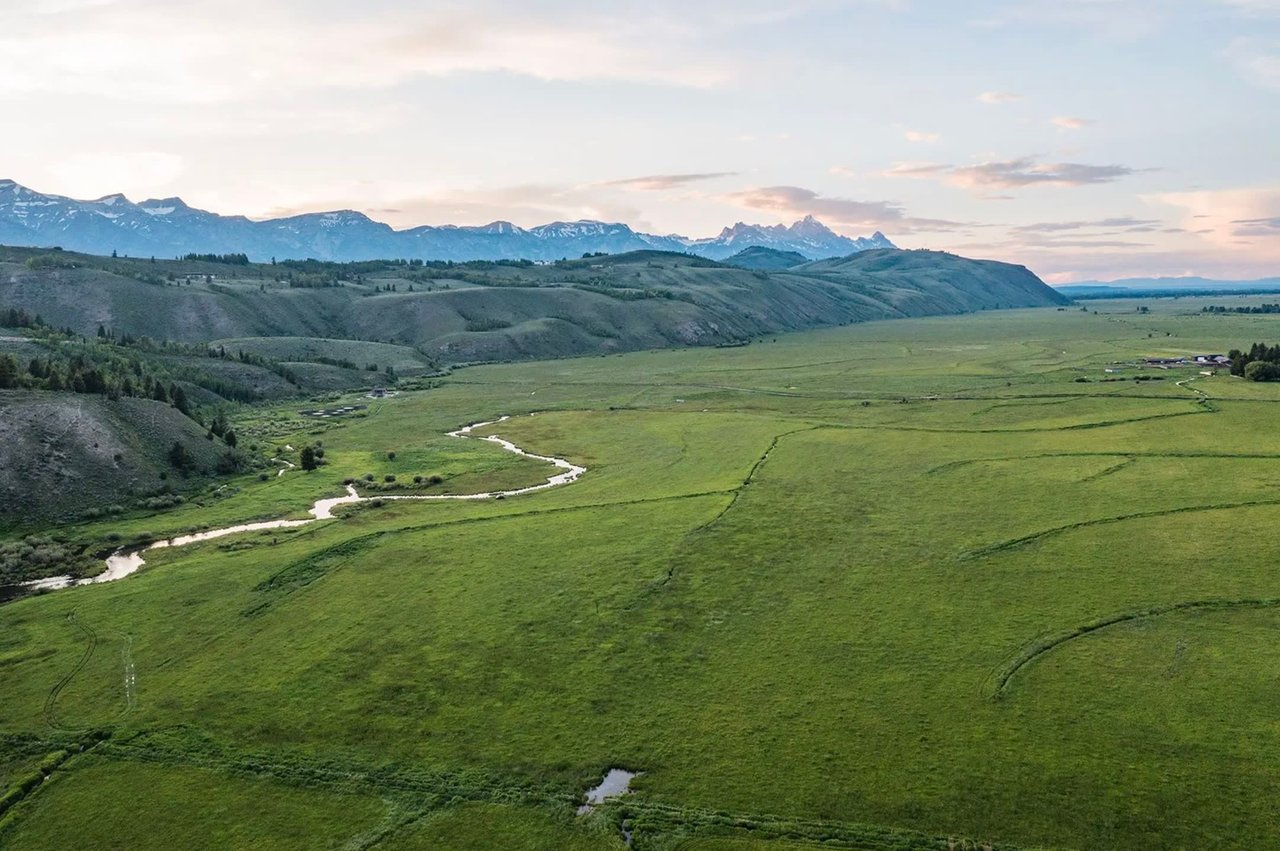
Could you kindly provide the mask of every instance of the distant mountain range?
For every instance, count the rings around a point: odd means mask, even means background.
[[[660,236],[636,232],[625,224],[594,221],[557,222],[526,229],[501,220],[482,226],[423,226],[399,231],[352,210],[306,214],[258,222],[242,216],[224,216],[191,207],[179,198],[151,199],[136,204],[118,193],[88,202],[37,192],[9,180],[0,180],[0,244],[19,246],[56,246],[87,253],[169,258],[192,253],[246,253],[252,260],[305,259],[348,261],[396,258],[457,261],[515,259],[550,261],[599,252],[614,254],[639,250],[679,251],[720,261],[753,246],[797,253],[808,259],[845,256],[869,249],[896,247],[881,233],[856,240],[837,234],[811,216],[789,226],[736,224],[712,238],[692,239],[677,235]]]
[[[1280,278],[1266,278],[1250,280],[1225,280],[1196,277],[1156,277],[1121,279],[1107,282],[1087,281],[1058,285],[1054,287],[1060,294],[1073,299],[1097,299],[1162,296],[1183,296],[1229,294],[1270,294],[1280,292]]]
[[[1064,292],[1075,291],[1079,292],[1117,290],[1158,290],[1162,291],[1185,290],[1219,290],[1223,291],[1267,289],[1280,287],[1280,277],[1265,278],[1249,280],[1227,280],[1185,276],[1181,277],[1132,278],[1109,281],[1084,281],[1060,285],[1055,288]]]

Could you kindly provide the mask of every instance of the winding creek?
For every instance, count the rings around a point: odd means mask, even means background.
[[[143,553],[157,549],[176,547],[242,533],[304,526],[318,521],[334,519],[333,510],[339,506],[376,500],[391,501],[477,501],[518,496],[572,483],[585,473],[587,469],[561,458],[534,454],[495,434],[480,439],[499,445],[505,450],[521,456],[550,463],[562,471],[539,484],[517,489],[469,494],[439,495],[393,495],[361,496],[352,484],[347,486],[345,495],[316,501],[309,510],[310,518],[291,520],[283,519],[242,524],[188,534],[154,542],[141,548],[118,550],[107,558],[105,571],[95,576],[77,580],[70,576],[49,577],[12,586],[0,586],[0,603],[33,593],[117,581],[135,573],[145,565]],[[448,433],[449,437],[478,439],[471,436],[473,430],[505,422],[511,418],[503,415],[498,420],[475,423]]]

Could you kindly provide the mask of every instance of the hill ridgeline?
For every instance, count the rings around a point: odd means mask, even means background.
[[[381,262],[360,264],[287,263],[275,265],[197,261],[143,261],[0,248],[0,307],[24,309],[53,325],[91,336],[100,325],[117,333],[193,343],[278,337],[362,340],[410,346],[440,364],[585,355],[674,346],[736,343],[765,334],[882,319],[1061,304],[1067,301],[1024,267],[927,251],[874,250],[774,271],[742,269],[683,254],[648,251],[538,265],[521,263],[415,264]]]

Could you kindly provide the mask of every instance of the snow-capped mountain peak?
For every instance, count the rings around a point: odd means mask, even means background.
[[[684,252],[719,260],[753,246],[795,252],[812,259],[847,255],[863,250],[895,247],[882,233],[855,239],[838,234],[810,215],[790,225],[736,223],[711,238],[693,239],[675,234],[659,235],[637,232],[626,224],[587,219],[560,221],[525,229],[503,219],[479,226],[424,226],[398,231],[355,210],[336,210],[254,222],[242,216],[224,216],[190,207],[180,198],[149,199],[136,205],[120,193],[87,202],[35,192],[7,178],[0,181],[0,243],[37,246],[60,245],[68,249],[100,254],[120,253],[135,256],[179,256],[186,253],[245,253],[255,260],[312,258],[345,261],[402,257],[454,261],[512,259],[546,261],[592,254],[648,250]]]

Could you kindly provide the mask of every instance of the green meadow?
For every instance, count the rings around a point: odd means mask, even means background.
[[[296,463],[302,445],[322,444],[326,463],[315,471],[240,477],[220,492],[155,515],[83,526],[80,535],[125,540],[293,515],[371,474],[366,494],[468,493],[538,484],[557,470],[448,431],[509,415],[479,431],[589,468],[577,483],[498,501],[361,503],[329,521],[149,552],[144,570],[120,582],[56,592],[0,606],[0,848],[399,848],[622,849],[757,851],[814,848],[1188,848],[1280,846],[1280,715],[1274,696],[1280,669],[1280,429],[1280,385],[1133,365],[1143,357],[1222,352],[1280,338],[1280,316],[1201,314],[1220,298],[1129,302],[880,322],[759,339],[747,345],[460,368],[431,388],[369,403],[359,415],[318,420],[299,416],[300,405],[246,409],[236,432]],[[611,766],[639,772],[629,793],[576,816],[583,795]]]

